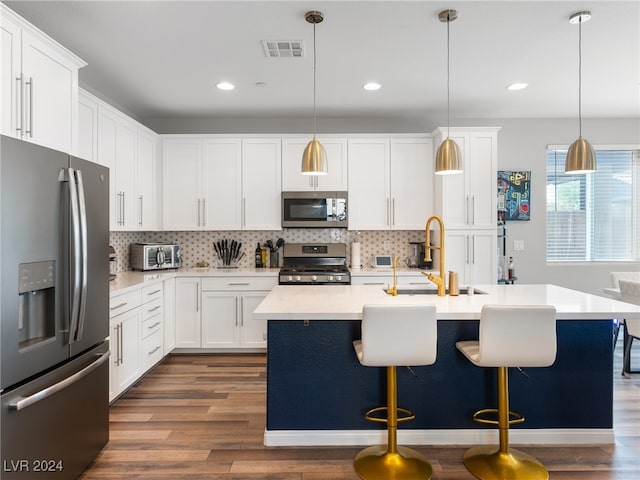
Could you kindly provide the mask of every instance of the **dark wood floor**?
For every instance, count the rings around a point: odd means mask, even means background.
[[[358,480],[351,462],[360,447],[264,447],[262,443],[265,421],[266,368],[264,355],[171,355],[111,406],[110,414],[110,442],[81,480],[101,479],[164,480],[168,479],[273,480]],[[628,378],[620,377],[621,349],[620,343],[616,348],[614,399],[615,444],[590,446],[533,446],[522,449],[540,459],[547,466],[552,480],[636,480],[640,478],[640,373]],[[433,465],[434,479],[466,480],[474,478],[460,462],[466,447],[417,447]],[[640,367],[640,344],[635,349],[632,366]]]

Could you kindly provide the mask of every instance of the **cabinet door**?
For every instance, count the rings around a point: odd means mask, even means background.
[[[242,346],[248,348],[265,348],[267,345],[267,320],[257,320],[253,318],[253,313],[258,306],[266,296],[268,292],[244,293],[240,298],[241,304],[241,332],[242,337],[241,342]]]
[[[201,155],[202,151],[201,141],[189,139],[164,139],[163,144],[162,164],[163,180],[162,204],[163,208],[163,224],[164,230],[191,230],[200,228],[201,221],[199,180]]]
[[[136,228],[146,230],[150,230],[155,228],[156,224],[155,220],[156,216],[156,197],[155,193],[156,163],[155,153],[156,149],[156,139],[150,134],[138,128],[137,133],[136,177],[136,195],[135,200],[136,224]]]
[[[306,138],[285,138],[282,142],[282,191],[304,191],[313,190],[336,191],[346,191],[348,187],[347,178],[347,139],[339,139],[318,137],[319,142],[326,148],[328,167],[328,174],[320,176],[301,175],[301,163],[303,152],[310,140]]]
[[[19,80],[21,69],[21,31],[19,27],[2,16],[0,26],[0,68],[0,132],[5,135],[20,138],[21,134],[20,113],[21,84]]]
[[[119,216],[117,225],[119,230],[133,230],[138,228],[136,211],[138,202],[136,196],[135,180],[136,168],[136,157],[137,133],[135,125],[119,117],[116,129],[116,192],[119,197]]]
[[[81,93],[79,96],[79,115],[78,138],[78,144],[77,155],[81,158],[98,163],[97,154],[97,150],[98,144],[97,140],[98,120],[98,104],[94,101]]]
[[[175,331],[175,344],[176,348],[201,348],[201,324],[200,301],[200,278],[176,278],[175,313],[176,318]]]
[[[97,149],[97,157],[98,163],[109,168],[109,186],[110,190],[109,203],[109,208],[110,230],[116,230],[119,219],[119,197],[116,191],[116,152],[117,118],[111,111],[99,105],[98,112]]]
[[[165,281],[164,282],[164,323],[163,327],[164,343],[164,354],[166,355],[172,351],[175,347],[176,339],[176,279],[170,279]]]
[[[115,337],[115,341],[111,340],[115,345],[112,378],[113,383],[112,388],[114,397],[120,394],[134,382],[139,376],[141,372],[140,361],[140,326],[142,313],[140,307],[137,307],[111,320],[111,324],[118,327],[112,327],[111,334]]]
[[[433,212],[433,178],[434,174],[433,157],[433,143],[431,139],[391,139],[390,156],[391,228],[398,230],[419,230],[425,228],[426,221]]]
[[[242,139],[242,155],[243,229],[250,230],[281,230],[281,139],[263,138]]]
[[[74,138],[77,125],[77,67],[69,63],[60,53],[50,46],[42,42],[27,31],[22,31],[22,69],[24,77],[25,125],[25,140],[66,152],[75,152]]]
[[[469,171],[467,188],[469,205],[469,224],[474,228],[495,228],[497,221],[496,188],[497,164],[497,134],[493,132],[472,132],[469,136],[469,156],[472,162],[467,162],[467,167]]]
[[[354,139],[348,141],[348,190],[349,230],[381,230],[388,229],[390,224],[390,210],[391,206],[389,178],[389,139]]]
[[[469,268],[470,257],[469,246],[469,237],[466,231],[447,231],[445,238],[445,272],[443,272],[448,285],[448,272],[453,271],[458,273],[459,284],[464,285],[468,283],[467,272]],[[439,274],[439,262],[434,262],[433,266],[435,274]]]
[[[239,307],[240,297],[234,293],[216,292],[202,292],[202,348],[236,347],[240,345]]]
[[[497,236],[495,232],[490,230],[475,230],[469,233],[470,248],[469,273],[466,283],[475,285],[480,284],[492,284],[497,283]]]
[[[204,141],[203,146],[202,176],[203,190],[203,201],[202,208],[203,226],[208,229],[225,230],[240,230],[242,226],[242,170],[241,143],[240,139],[213,139]]]

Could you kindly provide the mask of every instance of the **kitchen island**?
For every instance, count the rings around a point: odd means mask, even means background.
[[[435,365],[398,370],[399,405],[415,411],[416,420],[401,425],[398,441],[407,444],[475,444],[496,442],[496,430],[473,423],[471,416],[475,410],[496,406],[495,369],[483,369],[473,366],[455,348],[455,341],[478,339],[478,322],[483,304],[549,304],[557,308],[558,351],[556,361],[551,367],[525,369],[524,374],[510,368],[511,409],[525,415],[526,423],[512,427],[512,443],[611,443],[613,439],[613,319],[640,313],[640,307],[552,285],[479,285],[477,294],[440,297],[430,294],[388,296],[379,286],[276,286],[254,312],[254,318],[268,321],[267,424],[264,440],[266,445],[356,445],[384,442],[384,427],[363,419],[365,410],[386,404],[385,369],[360,366],[351,343],[360,337],[361,310],[364,304],[409,304],[432,303],[436,305],[438,321],[438,355]]]

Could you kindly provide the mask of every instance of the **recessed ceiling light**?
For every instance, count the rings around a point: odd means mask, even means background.
[[[379,90],[381,87],[381,85],[375,82],[368,82],[363,85],[363,89],[370,91],[372,91]]]
[[[514,83],[510,84],[506,87],[508,90],[513,91],[521,90],[527,87],[529,83],[519,82],[518,83]]]
[[[220,82],[216,84],[216,86],[217,88],[223,90],[233,90],[235,87],[232,83],[228,82]]]

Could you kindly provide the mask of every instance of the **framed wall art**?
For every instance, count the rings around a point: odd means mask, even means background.
[[[531,219],[530,202],[530,191],[531,171],[498,171],[498,222],[511,221],[527,221]]]

